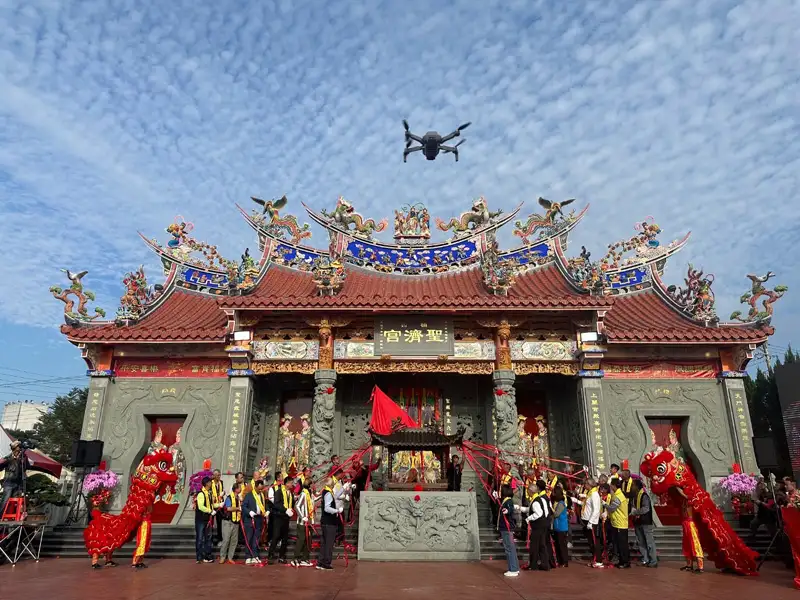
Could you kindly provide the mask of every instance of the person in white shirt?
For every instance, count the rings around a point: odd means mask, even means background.
[[[597,482],[589,478],[585,484],[586,493],[572,499],[574,503],[582,506],[581,513],[581,519],[583,526],[585,536],[589,544],[591,552],[593,556],[593,567],[598,568],[603,567],[602,558],[603,547],[602,540],[602,534],[600,522],[602,507],[602,502],[598,490]]]
[[[530,528],[529,569],[533,570],[537,569],[537,564],[540,570],[549,571],[550,567],[547,548],[547,543],[550,525],[552,510],[549,500],[546,495],[547,484],[539,479],[536,483],[537,492],[529,507],[527,521]]]

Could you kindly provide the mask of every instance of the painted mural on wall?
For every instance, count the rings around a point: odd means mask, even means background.
[[[695,470],[680,441],[681,433],[685,423],[684,419],[662,418],[655,417],[646,419],[649,430],[650,440],[648,452],[660,452],[666,450],[673,454],[678,461],[685,464],[694,475]],[[654,497],[653,501],[659,518],[664,525],[678,525],[681,520],[681,508],[668,493]]]
[[[532,455],[533,458],[525,457],[519,459],[528,466],[533,466],[541,464],[545,464],[550,455],[550,437],[547,424],[547,402],[543,392],[529,391],[531,392],[519,392],[517,396],[518,426],[518,433],[519,441],[517,451],[523,454]]]
[[[280,425],[278,431],[278,438],[277,451],[275,463],[277,471],[285,475],[294,475],[305,467],[310,465],[311,421],[312,400],[308,392],[300,391],[289,391],[284,393],[282,401]]]

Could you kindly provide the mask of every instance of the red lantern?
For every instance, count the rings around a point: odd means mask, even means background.
[[[732,466],[733,472],[735,474],[739,474],[743,471],[741,471],[741,467],[738,463],[734,463]]]
[[[211,459],[207,459],[203,461],[203,470],[210,470],[212,462]]]

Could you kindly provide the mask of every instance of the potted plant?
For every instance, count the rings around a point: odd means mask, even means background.
[[[87,475],[84,479],[82,491],[86,495],[90,505],[94,509],[100,510],[108,504],[115,489],[119,483],[119,476],[113,471],[103,469],[99,469]]]
[[[58,485],[43,474],[35,474],[28,477],[26,481],[27,509],[27,521],[45,521],[48,519],[46,509],[48,505],[57,506],[66,506],[69,500],[62,494],[59,491]]]
[[[719,481],[720,487],[728,492],[731,496],[731,503],[735,514],[739,521],[741,527],[749,527],[750,523],[754,517],[754,504],[752,495],[757,486],[757,480],[754,476],[739,472],[735,468],[734,472]]]

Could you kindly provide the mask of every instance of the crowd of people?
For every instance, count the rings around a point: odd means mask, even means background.
[[[519,479],[508,473],[492,478],[490,484],[494,501],[492,518],[504,547],[508,564],[507,577],[517,577],[521,569],[517,554],[516,539],[524,539],[530,556],[526,569],[548,571],[553,568],[569,567],[569,551],[572,547],[570,521],[579,521],[592,555],[591,567],[600,569],[612,565],[623,570],[631,567],[631,555],[628,540],[629,526],[633,525],[638,545],[641,565],[650,568],[658,567],[658,557],[653,531],[653,503],[641,479],[613,464],[609,474],[602,474],[596,479],[590,478],[559,477],[551,473],[540,473],[534,468],[519,471]],[[690,566],[694,571],[702,572],[702,555],[697,566]]]
[[[339,539],[344,543],[345,521],[353,516],[345,514],[345,503],[349,501],[350,511],[354,511],[358,503],[360,490],[366,489],[371,472],[381,463],[366,466],[356,459],[346,466],[341,464],[338,456],[334,456],[328,473],[315,483],[310,468],[304,467],[294,476],[276,474],[274,478],[257,469],[248,482],[243,472],[237,473],[230,490],[225,492],[219,469],[202,480],[202,488],[196,498],[195,522],[197,563],[233,564],[238,546],[242,543],[246,555],[245,564],[252,565],[290,564],[297,567],[315,567],[319,570],[332,570],[334,546]],[[321,540],[316,565],[311,561],[312,533],[319,530]],[[295,542],[293,558],[287,557],[292,521],[295,521]],[[215,559],[213,551],[215,537],[219,544],[219,556]],[[316,506],[320,506],[320,518],[317,524]]]

